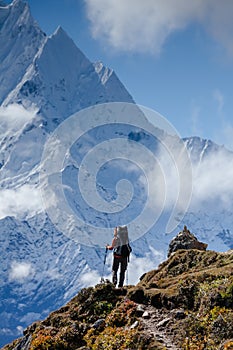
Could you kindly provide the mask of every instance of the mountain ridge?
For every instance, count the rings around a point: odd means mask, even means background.
[[[60,309],[52,313],[43,321],[34,323],[24,331],[24,337],[4,347],[3,350],[24,349],[33,350],[46,348],[95,350],[104,348],[109,350],[126,349],[183,349],[230,349],[233,345],[232,309],[233,301],[233,281],[232,277],[233,257],[233,252],[219,253],[212,251],[200,251],[192,249],[177,251],[165,261],[159,265],[158,269],[149,272],[143,275],[140,282],[135,286],[128,286],[117,290],[109,281],[82,290],[70,301]]]
[[[100,63],[92,63],[76,46],[63,29],[59,29],[49,36],[43,33],[31,16],[28,4],[22,0],[16,0],[11,4],[0,9],[1,34],[0,39],[0,55],[3,60],[0,69],[1,134],[0,139],[1,158],[0,179],[1,192],[0,215],[0,240],[4,251],[0,258],[0,265],[2,270],[0,290],[0,344],[2,345],[14,338],[33,320],[46,317],[54,308],[58,308],[85,286],[97,283],[101,276],[103,267],[104,247],[88,247],[74,242],[56,228],[44,211],[40,198],[40,187],[39,176],[41,156],[45,142],[58,125],[80,109],[104,102],[119,101],[134,103],[133,99],[113,71]],[[209,198],[208,193],[203,198],[203,207],[191,208],[177,228],[186,223],[201,240],[208,241],[210,249],[224,251],[232,247],[232,227],[233,217],[230,206],[225,205],[220,212],[221,204],[218,196],[214,204],[208,202]],[[162,222],[139,239],[132,242],[133,252],[129,269],[130,282],[136,283],[140,275],[150,268],[154,268],[164,259],[171,236],[164,233],[168,215],[161,219]],[[132,127],[116,130],[109,127],[107,137],[102,130],[96,129],[78,144],[74,145],[73,154],[79,155],[103,139],[124,137],[131,146],[146,140],[143,145],[151,145],[153,141],[145,132]],[[184,140],[198,168],[219,169],[218,161],[212,165],[205,159],[215,158],[219,151],[227,153],[226,160],[230,166],[232,153],[208,141],[194,138]],[[110,170],[110,174],[103,175],[102,183],[98,183],[98,192],[111,200],[116,198],[116,184],[120,174],[130,180],[131,176],[138,185],[140,176],[133,169],[131,173],[123,173],[124,167],[115,164]],[[92,224],[109,227],[112,222],[104,212],[102,217],[91,216],[88,206],[83,208],[85,216]],[[63,174],[69,188],[76,194],[77,167],[67,168],[67,173]],[[111,270],[111,257],[109,253],[107,259],[104,277],[109,277]],[[141,187],[135,194],[136,202],[143,206]],[[125,213],[120,219],[127,218]],[[133,210],[127,213],[132,216]],[[64,51],[66,59],[62,59]],[[227,174],[228,167],[223,172]],[[203,183],[209,182],[204,178]],[[77,210],[79,204],[75,202]],[[107,166],[102,169],[106,172]],[[215,176],[212,170],[211,177]],[[216,185],[220,182],[217,178]]]

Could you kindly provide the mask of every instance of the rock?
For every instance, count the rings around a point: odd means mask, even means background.
[[[139,321],[135,321],[130,327],[130,329],[136,329],[134,328],[138,327],[139,323]]]
[[[134,288],[130,288],[130,290],[128,292],[128,298],[133,301],[140,304],[145,304],[147,301],[145,297],[144,290],[145,289],[138,287],[139,288],[132,287]]]
[[[144,314],[143,312],[142,316],[144,319],[149,319],[150,317],[150,315],[148,311],[144,311]]]
[[[145,310],[144,306],[139,304],[138,306],[137,304],[136,313],[138,317],[139,315],[139,317],[143,315],[145,311]]]
[[[27,336],[29,335],[25,336],[22,339],[17,346],[12,349],[14,350],[28,350],[30,349],[31,341],[32,336],[31,335]]]
[[[186,226],[185,225],[183,231],[179,232],[177,236],[174,238],[172,240],[169,245],[168,256],[168,258],[171,254],[180,249],[196,249],[205,251],[208,245],[205,243],[198,241],[198,239],[188,230]]]
[[[167,324],[171,319],[169,316],[168,318],[166,318],[159,322],[157,325],[158,328],[166,326]]]
[[[33,333],[39,324],[39,322],[37,321],[33,323],[24,330],[23,333],[25,336]]]
[[[178,319],[183,319],[187,316],[186,315],[184,310],[177,310],[175,314],[175,318]]]
[[[101,318],[102,319],[98,319],[92,326],[93,328],[98,329],[103,328],[105,325],[105,320]]]

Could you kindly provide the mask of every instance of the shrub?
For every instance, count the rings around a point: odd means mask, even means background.
[[[104,331],[98,334],[96,330],[92,329],[88,331],[85,337],[86,342],[88,347],[92,350],[120,350],[132,348],[134,349],[138,349],[137,345],[139,341],[139,335],[136,329],[126,329],[122,327],[116,328],[118,327],[107,327]]]

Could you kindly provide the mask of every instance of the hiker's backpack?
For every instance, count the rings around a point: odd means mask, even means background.
[[[114,254],[124,257],[128,257],[129,259],[129,256],[132,251],[132,249],[129,243],[128,234],[128,230],[127,226],[118,226],[117,229],[117,244],[115,248],[114,249]]]

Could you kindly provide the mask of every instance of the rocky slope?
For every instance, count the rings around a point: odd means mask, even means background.
[[[110,282],[83,289],[67,304],[59,310],[52,313],[43,321],[34,323],[24,331],[24,336],[3,348],[5,350],[68,349],[99,349],[117,350],[122,349],[193,349],[233,349],[233,327],[232,323],[233,311],[233,251],[221,253],[191,249],[189,250],[179,250],[174,253],[155,270],[149,272],[144,275],[136,286],[128,286],[122,289],[115,289]]]

